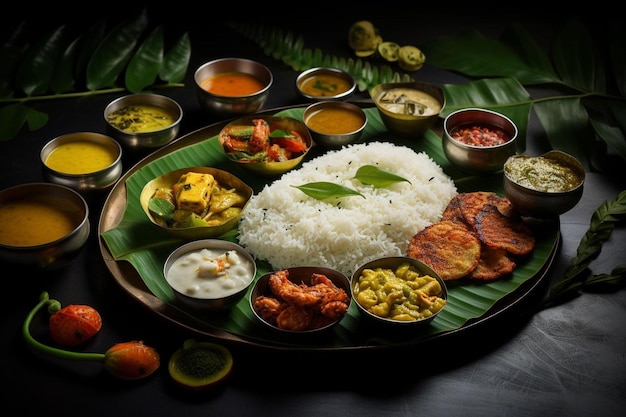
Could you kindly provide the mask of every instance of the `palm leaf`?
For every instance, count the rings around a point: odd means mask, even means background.
[[[217,136],[196,132],[190,136],[198,138],[193,143],[146,164],[126,180],[127,206],[121,221],[116,227],[103,232],[102,236],[115,260],[130,262],[150,291],[163,302],[187,315],[191,321],[199,321],[204,328],[208,327],[234,334],[246,339],[258,340],[273,344],[299,344],[292,341],[282,341],[276,336],[268,335],[256,321],[246,298],[239,302],[228,315],[218,316],[199,313],[187,309],[177,303],[163,276],[162,265],[168,254],[182,242],[168,236],[149,221],[139,204],[139,195],[144,185],[155,177],[169,171],[187,166],[212,166],[231,171],[258,192],[267,182],[232,164],[221,150]],[[401,342],[410,343],[435,334],[457,329],[482,316],[497,303],[517,292],[539,274],[555,249],[558,233],[558,222],[542,222],[541,227],[534,228],[537,242],[534,252],[529,258],[519,262],[518,267],[509,278],[491,282],[482,282],[466,285],[450,285],[448,289],[448,305],[425,329],[408,336],[403,333]],[[454,168],[446,158],[441,145],[441,137],[430,129],[420,141],[398,139],[390,136],[375,108],[367,108],[366,113],[368,122],[361,141],[385,140],[410,147],[417,152],[425,152],[454,179],[458,189],[467,191],[486,190],[502,191],[502,175],[469,176]],[[396,343],[392,335],[378,333],[369,328],[363,332],[363,320],[353,304],[347,315],[333,331],[332,337],[306,341],[307,346],[322,346],[347,347]],[[294,108],[282,111],[276,115],[301,119],[305,108]],[[258,276],[270,271],[271,267],[266,262],[258,262],[257,269]],[[236,241],[236,236],[231,234],[222,238]]]

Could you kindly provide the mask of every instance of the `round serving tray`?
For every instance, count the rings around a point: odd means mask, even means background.
[[[386,337],[381,343],[372,338],[363,337],[364,343],[307,343],[307,341],[290,341],[286,343],[272,334],[256,334],[249,337],[241,332],[234,332],[182,310],[154,295],[143,280],[140,274],[131,263],[124,260],[115,259],[103,238],[99,241],[101,253],[106,266],[115,280],[126,293],[157,315],[175,324],[198,334],[220,340],[264,348],[314,351],[321,350],[350,350],[385,349],[417,345],[463,333],[464,334],[503,315],[515,307],[520,307],[541,287],[554,260],[560,244],[559,223],[549,225],[555,233],[551,234],[548,242],[544,244],[539,267],[514,290],[500,298],[481,316],[471,318],[460,327],[449,330],[404,338],[400,337]],[[215,136],[227,122],[225,121],[199,129],[174,141],[144,158],[128,170],[111,190],[104,203],[98,227],[99,236],[117,227],[122,220],[128,204],[126,180],[147,165],[178,150],[197,144]],[[261,111],[259,115],[272,114],[295,107]],[[489,182],[481,178],[481,190],[489,190]]]

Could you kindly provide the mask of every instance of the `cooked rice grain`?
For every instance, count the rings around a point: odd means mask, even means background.
[[[339,270],[348,276],[363,263],[384,256],[404,256],[412,235],[439,220],[447,204],[457,193],[454,183],[426,153],[417,153],[410,148],[383,142],[372,142],[365,144],[356,144],[332,151],[303,164],[301,168],[288,172],[252,197],[244,212],[239,227],[239,243],[257,259],[266,261],[276,270],[297,266],[322,266]],[[336,183],[357,190],[366,197],[351,196],[318,201],[294,187],[320,181]],[[402,182],[378,189],[354,179],[357,169],[364,165],[372,165],[405,178],[411,183]]]

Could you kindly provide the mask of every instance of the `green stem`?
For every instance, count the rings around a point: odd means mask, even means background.
[[[40,296],[40,301],[30,312],[25,319],[22,330],[23,337],[30,347],[39,352],[51,357],[73,360],[95,361],[104,362],[105,358],[105,354],[99,353],[87,353],[73,352],[52,347],[45,345],[34,339],[30,333],[30,324],[35,316],[43,307],[56,302],[55,300],[50,300],[47,292],[43,292]]]

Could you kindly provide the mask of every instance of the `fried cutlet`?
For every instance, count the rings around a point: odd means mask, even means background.
[[[461,278],[471,273],[476,267],[480,258],[481,244],[475,233],[462,223],[448,220],[444,220],[426,227],[414,235],[410,240],[407,251],[407,256],[420,260],[428,265],[445,280],[452,280]]]
[[[486,205],[476,214],[475,221],[475,230],[481,242],[490,247],[505,250],[511,254],[516,255],[525,255],[531,252],[535,245],[535,239],[529,227],[519,217],[508,217],[502,214],[495,206],[490,205]]]
[[[469,278],[483,280],[493,280],[512,273],[516,266],[516,263],[508,256],[508,252],[506,250],[493,248],[486,245],[482,245],[480,259],[476,268],[469,274]]]
[[[487,205],[491,205],[497,208],[500,213],[508,217],[515,217],[515,212],[512,205],[508,199],[493,192],[480,191],[457,194],[459,210],[465,220],[466,223],[473,227],[475,227],[476,217],[481,210]]]

